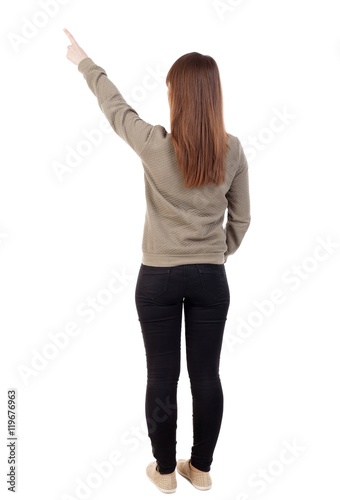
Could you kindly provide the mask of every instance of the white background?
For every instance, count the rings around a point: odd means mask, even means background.
[[[86,135],[103,124],[103,115],[77,67],[65,58],[68,40],[62,29],[66,26],[93,60],[103,68],[144,120],[169,127],[169,112],[164,79],[169,66],[183,53],[196,51],[213,56],[219,66],[223,85],[226,129],[240,138],[248,158],[251,189],[252,223],[240,249],[226,264],[231,300],[220,367],[225,399],[224,420],[211,471],[214,488],[203,494],[212,499],[231,500],[339,497],[339,350],[339,292],[338,287],[340,246],[339,216],[339,132],[340,44],[337,1],[174,0],[170,3],[153,0],[118,2],[73,0],[49,4],[50,14],[41,15],[45,2],[20,0],[1,6],[1,85],[0,272],[1,383],[0,402],[1,497],[7,494],[7,389],[17,389],[17,499],[53,500],[158,497],[162,495],[145,476],[145,467],[153,458],[144,423],[145,355],[134,300],[134,288],[140,263],[145,202],[142,166],[138,157],[113,131],[104,134],[61,179],[56,175],[55,162],[66,165],[66,152],[80,147]],[[184,360],[179,385],[178,459],[189,457],[192,436],[190,388]],[[194,498],[202,494],[179,476],[176,498]],[[92,317],[79,315],[91,297],[108,300]],[[54,359],[43,358],[54,336],[64,340],[64,347],[54,348]],[[120,456],[105,478],[94,466]],[[150,69],[159,76],[151,90],[142,85]],[[64,331],[73,321],[79,334],[70,336]],[[297,447],[296,453],[282,452],[289,442]],[[286,115],[285,122],[276,120],[277,112]],[[110,279],[116,293],[106,292]],[[266,479],[260,480],[261,469],[266,469]]]

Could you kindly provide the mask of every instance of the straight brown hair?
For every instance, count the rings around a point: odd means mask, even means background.
[[[224,127],[222,90],[218,66],[213,58],[196,52],[192,52],[182,56],[171,66],[166,78],[170,109],[170,121],[172,140],[178,164],[184,174],[185,187],[200,187],[210,183],[221,184],[225,181],[226,155],[229,148],[228,135]]]

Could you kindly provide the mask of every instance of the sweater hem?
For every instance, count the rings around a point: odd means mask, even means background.
[[[142,262],[144,265],[162,267],[171,267],[180,265],[191,264],[201,264],[205,263],[216,264],[224,264],[226,261],[226,257],[224,253],[195,254],[181,255],[152,254],[147,253],[143,253]]]

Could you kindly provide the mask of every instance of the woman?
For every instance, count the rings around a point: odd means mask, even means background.
[[[81,48],[69,32],[64,30],[72,43],[68,47],[67,58],[76,65],[98,100],[98,104],[116,133],[129,144],[141,159],[144,171],[146,204],[146,214],[142,246],[143,256],[136,285],[135,300],[146,352],[147,380],[145,410],[149,436],[155,461],[147,466],[147,476],[161,492],[171,493],[177,490],[176,470],[197,488],[203,490],[210,489],[212,482],[209,472],[221,425],[223,409],[223,395],[219,373],[219,364],[223,335],[229,304],[229,290],[224,263],[238,249],[250,223],[250,212],[247,161],[239,139],[225,131],[223,119],[222,94],[218,68],[213,58],[193,52],[180,57],[170,68],[166,80],[170,110],[171,135],[160,125],[153,126],[143,121],[124,99],[116,87],[108,78],[105,71],[94,63]],[[184,310],[186,357],[191,388],[193,409],[193,443],[190,459],[176,461],[177,387],[180,371],[180,355],[182,314]],[[228,220],[224,226],[225,212]]]

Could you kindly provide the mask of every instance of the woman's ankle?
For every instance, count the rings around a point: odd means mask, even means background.
[[[208,472],[200,470],[195,467],[191,464],[191,461],[189,461],[189,467],[192,471],[202,473],[208,473]]]

